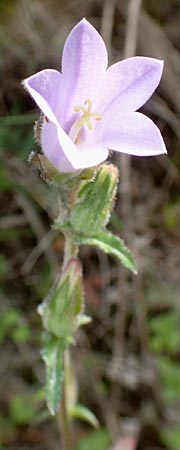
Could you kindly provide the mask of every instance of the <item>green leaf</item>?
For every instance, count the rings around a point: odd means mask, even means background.
[[[129,269],[134,273],[136,274],[137,270],[135,262],[131,253],[125,245],[123,241],[118,237],[106,230],[98,233],[95,235],[88,237],[84,236],[80,236],[76,238],[78,243],[79,244],[96,246],[106,253],[108,254],[116,257],[121,261],[122,265]]]
[[[178,450],[176,449],[180,448],[180,429],[179,425],[175,426],[172,426],[165,429],[161,432],[161,436],[163,441],[168,447],[169,448],[173,450]]]
[[[163,352],[171,354],[169,355],[175,354],[179,352],[180,344],[180,337],[179,332],[180,318],[176,311],[169,311],[159,316],[153,317],[150,321],[149,326],[152,333],[150,340],[151,349],[155,352]]]
[[[17,395],[11,399],[9,407],[10,411],[10,415],[12,420],[14,424],[19,425],[21,425],[30,424],[32,420],[36,413],[35,407],[34,406],[30,398],[26,395]]]
[[[77,404],[78,405],[72,406],[74,407],[70,409],[69,412],[70,417],[72,417],[76,419],[80,419],[83,420],[91,425],[93,426],[91,427],[98,428],[99,426],[99,422],[95,415],[85,406]]]
[[[108,432],[106,429],[100,428],[102,429],[94,430],[84,436],[81,439],[80,438],[76,447],[76,450],[90,450],[94,449],[99,450],[106,450],[110,445],[111,440]]]
[[[19,342],[25,342],[29,339],[31,335],[31,331],[30,327],[26,326],[20,326],[16,328],[11,332],[11,335],[14,341],[18,343]]]
[[[176,401],[178,397],[179,399],[180,393],[180,382],[179,384],[180,376],[180,366],[178,361],[173,361],[168,357],[159,355],[158,359],[157,360],[157,364],[161,382],[161,386],[163,387],[162,394],[164,400],[166,404],[171,404]]]
[[[51,414],[54,415],[58,410],[61,397],[64,375],[64,363],[63,358],[65,347],[66,349],[67,341],[65,340],[59,339],[47,333],[44,337],[44,344],[42,350],[42,357],[46,365],[46,398],[48,407]]]
[[[3,117],[0,118],[0,125],[3,126],[20,126],[33,123],[38,117],[38,115],[34,113],[30,114],[24,114],[10,115]]]
[[[96,417],[89,409],[82,405],[78,404],[71,408],[69,412],[70,416],[74,418],[83,420],[94,427],[94,428],[98,428],[99,426],[99,422]]]

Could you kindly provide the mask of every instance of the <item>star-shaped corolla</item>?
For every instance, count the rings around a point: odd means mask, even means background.
[[[110,150],[138,156],[151,156],[166,153],[166,149],[159,130],[153,122],[146,116],[136,111],[150,98],[160,81],[163,68],[163,61],[146,57],[133,57],[114,64],[107,68],[108,61],[106,47],[101,37],[91,24],[84,18],[71,31],[66,41],[62,56],[62,71],[47,69],[41,71],[24,80],[24,85],[44,114],[44,121],[41,134],[41,144],[43,152],[53,165],[61,172],[70,172],[83,169],[97,165],[107,159]]]

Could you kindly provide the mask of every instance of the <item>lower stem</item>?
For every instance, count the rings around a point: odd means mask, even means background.
[[[72,450],[71,439],[70,435],[71,435],[70,431],[71,425],[70,427],[70,422],[68,416],[68,412],[67,389],[67,369],[68,361],[67,354],[68,350],[66,350],[64,354],[64,379],[62,396],[60,405],[59,420],[59,424],[63,450]],[[77,257],[79,248],[78,247],[73,241],[70,237],[66,236],[65,239],[65,245],[64,256],[63,267],[67,264],[68,260],[73,257]]]
[[[77,257],[79,249],[77,245],[76,245],[72,239],[67,236],[65,238],[65,242],[64,259],[63,266],[65,266],[69,259],[73,257]]]
[[[67,389],[66,385],[67,379],[66,367],[66,363],[67,359],[65,354],[64,356],[64,379],[62,395],[59,414],[59,419],[60,435],[62,443],[62,449],[65,450],[72,450],[70,434],[70,424],[68,416],[68,410],[67,393]]]

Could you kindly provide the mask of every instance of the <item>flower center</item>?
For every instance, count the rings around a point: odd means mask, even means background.
[[[89,100],[85,100],[84,104],[88,106],[86,108],[82,106],[77,106],[74,108],[75,112],[82,112],[82,116],[76,122],[76,126],[77,128],[81,128],[86,124],[89,130],[92,130],[93,127],[91,121],[91,119],[93,116],[96,121],[101,120],[102,116],[99,114],[95,112],[91,112],[92,104],[92,102],[88,99]]]

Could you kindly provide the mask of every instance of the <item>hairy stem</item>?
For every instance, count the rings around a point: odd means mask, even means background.
[[[71,441],[70,422],[68,416],[68,412],[67,391],[67,370],[66,363],[67,359],[65,354],[64,357],[64,382],[62,396],[60,407],[60,410],[58,414],[58,419],[60,431],[60,436],[62,444],[62,450],[72,450]]]
[[[65,266],[70,258],[75,257],[77,257],[79,249],[77,245],[70,237],[66,236],[65,241],[64,259],[63,266]]]
[[[70,430],[71,426],[70,421],[68,415],[68,403],[67,394],[68,390],[67,381],[67,376],[68,366],[67,368],[68,360],[67,355],[68,349],[64,354],[64,379],[62,397],[60,406],[60,410],[58,414],[59,418],[58,420],[59,424],[60,431],[60,435],[63,447],[61,448],[64,450],[72,450],[71,439],[71,434]],[[69,236],[65,236],[65,243],[64,256],[63,267],[67,264],[68,260],[73,257],[77,257],[79,249],[77,245],[74,242]]]

